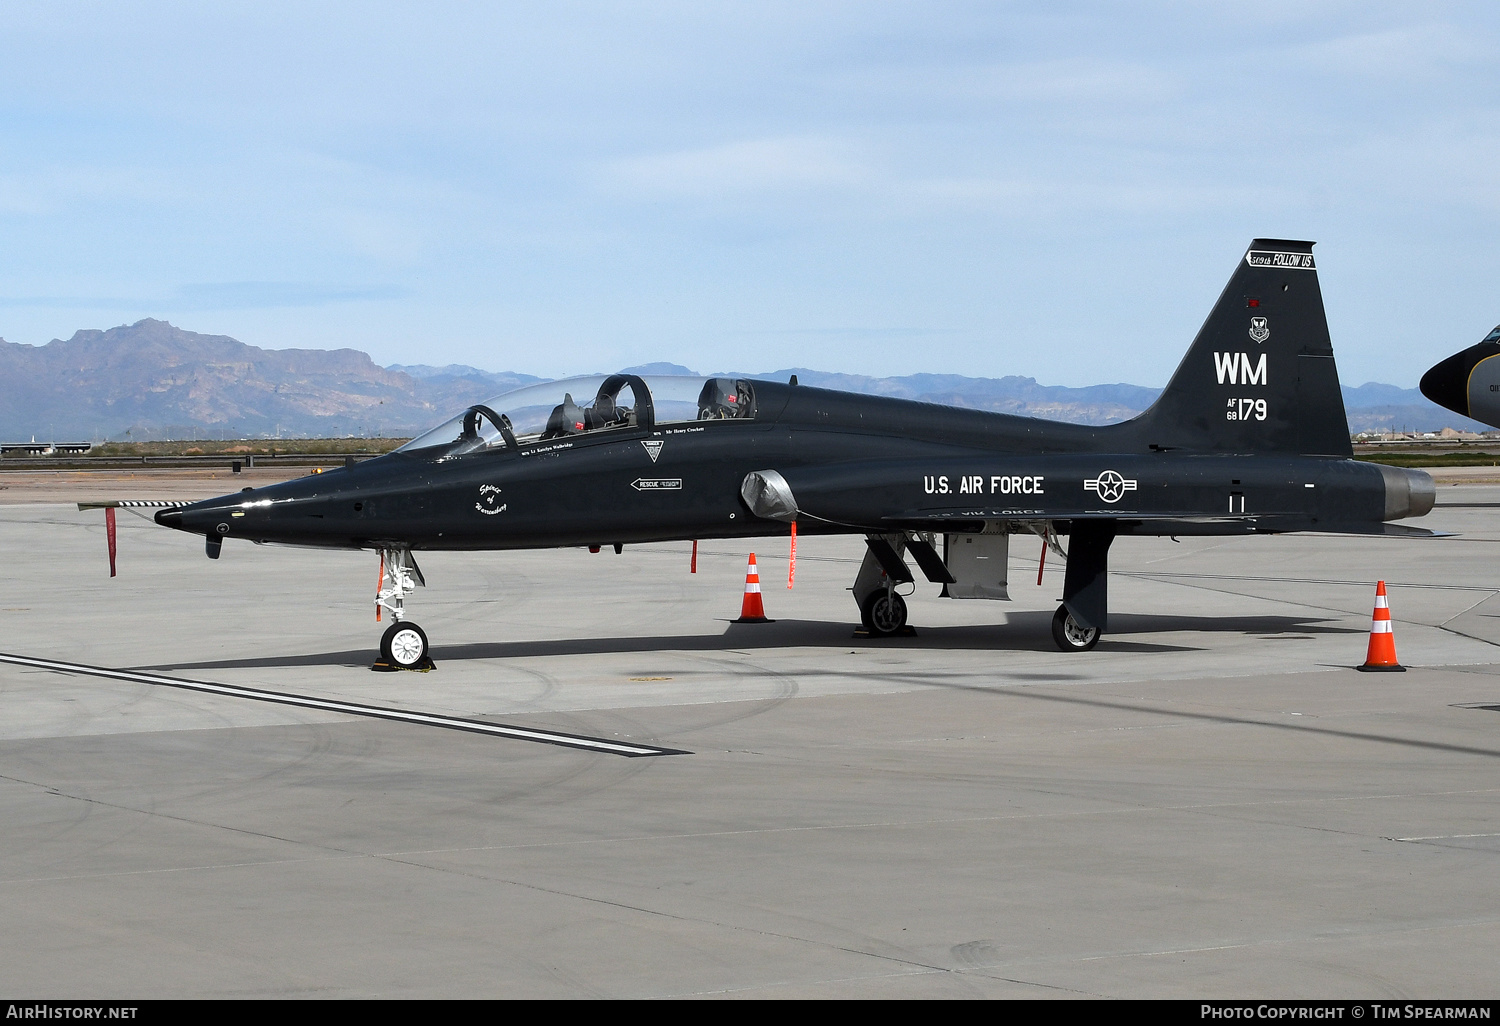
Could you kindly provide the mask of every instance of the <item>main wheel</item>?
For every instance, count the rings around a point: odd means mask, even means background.
[[[1087,651],[1095,647],[1100,637],[1100,631],[1096,628],[1083,626],[1076,621],[1065,605],[1060,605],[1052,620],[1052,633],[1055,641],[1059,648],[1065,651]]]
[[[422,629],[414,623],[397,621],[390,626],[385,632],[381,640],[380,653],[383,660],[392,665],[410,669],[420,665],[428,654],[428,640]]]
[[[895,634],[907,624],[907,607],[901,595],[881,589],[873,593],[866,599],[861,611],[864,625],[872,635],[885,636]]]

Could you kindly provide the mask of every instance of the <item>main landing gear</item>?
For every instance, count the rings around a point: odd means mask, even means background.
[[[868,595],[861,607],[861,615],[863,626],[872,636],[889,636],[900,632],[907,624],[907,607],[903,597],[890,588],[883,588]]]
[[[903,534],[872,535],[867,538],[867,551],[852,590],[861,615],[862,631],[869,637],[880,638],[916,633],[907,624],[907,605],[896,587],[913,583],[913,577],[902,557],[908,542]]]
[[[1080,652],[1094,648],[1107,625],[1107,561],[1109,549],[1117,533],[1118,525],[1112,520],[1076,520],[1072,522],[1064,585],[1064,604],[1057,609],[1051,624],[1054,641],[1063,651]]]
[[[876,638],[915,634],[907,624],[907,605],[898,589],[915,583],[904,556],[913,556],[930,582],[944,584],[943,597],[963,599],[1007,599],[1008,531],[1012,525],[1002,523],[960,535],[947,534],[939,557],[932,534],[909,532],[866,535],[867,550],[852,589],[864,625],[858,635]],[[1068,652],[1092,651],[1107,628],[1107,555],[1119,528],[1114,518],[1082,519],[1061,522],[1061,531],[1070,535],[1063,589],[1063,602],[1051,620],[1052,636],[1059,649]],[[1042,535],[1044,545],[1063,555],[1055,540],[1057,530],[1051,522],[1021,522]]]
[[[404,600],[417,586],[425,586],[425,580],[409,548],[381,549],[381,578],[376,600],[377,612],[381,609],[389,611],[394,621],[381,638],[379,658],[371,669],[388,671],[401,670],[429,670],[434,668],[425,632],[417,625],[405,619]]]

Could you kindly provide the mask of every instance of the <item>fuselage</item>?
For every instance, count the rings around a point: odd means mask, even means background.
[[[367,462],[161,512],[158,522],[203,536],[330,547],[477,550],[613,544],[785,534],[787,523],[756,515],[740,493],[748,474],[772,469],[783,475],[797,498],[799,532],[981,531],[993,520],[1049,520],[1065,533],[1074,518],[1113,518],[1122,534],[1234,534],[1261,531],[1365,529],[1431,508],[1431,480],[1425,475],[1338,458],[1174,449],[1157,442],[1149,419],[1096,427],[753,380],[754,416],[605,427],[456,453],[436,446],[392,453]]]

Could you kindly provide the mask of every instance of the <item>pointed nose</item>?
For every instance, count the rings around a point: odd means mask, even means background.
[[[1487,355],[1494,355],[1498,350],[1494,344],[1482,343],[1447,358],[1432,367],[1424,374],[1419,383],[1422,394],[1435,403],[1464,416],[1470,416],[1468,388],[1470,375],[1475,365]]]
[[[155,515],[154,520],[159,525],[190,533],[207,535],[215,533],[221,535],[228,533],[230,520],[240,496],[234,495],[161,509]]]

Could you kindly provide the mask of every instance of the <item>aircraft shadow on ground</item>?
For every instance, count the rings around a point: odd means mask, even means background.
[[[1057,652],[1051,636],[1051,612],[1023,611],[1007,614],[1006,624],[917,628],[915,636],[873,638],[855,635],[849,622],[786,619],[764,624],[729,624],[723,633],[714,635],[665,635],[486,642],[433,646],[434,661],[500,660],[537,657],[672,652],[728,652],[798,648],[839,648],[860,650]],[[1269,640],[1309,640],[1317,634],[1357,634],[1363,631],[1332,625],[1318,618],[1289,616],[1241,616],[1217,617],[1111,613],[1109,633],[1100,641],[1097,651],[1125,654],[1199,651],[1205,647],[1133,640],[1129,636],[1191,631],[1207,634],[1256,636]],[[328,665],[367,667],[373,659],[374,645],[356,650],[255,658],[163,663],[136,670],[179,670],[244,669]]]

